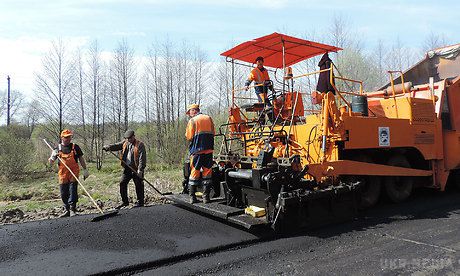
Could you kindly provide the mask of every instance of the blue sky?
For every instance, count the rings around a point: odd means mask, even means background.
[[[429,32],[439,32],[452,43],[460,43],[460,19],[458,13],[460,6],[459,1],[332,1],[246,0],[213,1],[209,0],[188,1],[174,0],[163,1],[157,0],[80,0],[42,1],[0,0],[0,90],[5,89],[6,75],[10,74],[17,89],[31,95],[33,87],[33,72],[40,69],[40,58],[47,50],[51,40],[61,37],[69,41],[70,45],[85,47],[96,38],[104,50],[109,51],[114,49],[120,39],[126,38],[138,55],[143,55],[154,40],[161,40],[168,36],[173,42],[185,39],[192,44],[198,45],[206,51],[210,60],[217,60],[221,52],[229,48],[232,43],[238,43],[277,31],[300,37],[313,32],[320,37],[328,36],[330,24],[334,16],[341,16],[347,20],[351,28],[367,47],[371,48],[380,39],[389,44],[394,43],[398,37],[403,45],[408,47],[419,48]]]

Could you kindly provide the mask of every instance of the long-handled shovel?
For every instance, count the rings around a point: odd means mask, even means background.
[[[154,185],[149,182],[149,181],[142,177],[141,179],[151,186],[154,190],[162,196],[169,195],[173,194],[171,193],[173,192],[169,192],[163,193],[157,189]],[[121,158],[111,151],[109,152],[112,154],[119,160],[139,177],[136,170],[135,170],[130,166],[123,160]]]
[[[96,207],[101,214],[101,215],[92,218],[91,221],[93,221],[93,222],[102,220],[106,218],[114,216],[118,214],[118,210],[116,210],[108,212],[103,212],[103,211],[96,202],[90,194],[86,189],[79,179],[58,155],[57,157],[61,163],[65,166],[80,185],[83,189],[87,196],[89,197]],[[43,139],[43,140],[50,149],[53,150],[53,149],[50,144],[45,140],[47,139]]]

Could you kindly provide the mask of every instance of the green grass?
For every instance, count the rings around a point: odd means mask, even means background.
[[[59,187],[57,176],[57,172],[50,172],[32,173],[24,177],[23,179],[10,182],[0,182],[0,212],[11,209],[18,208],[25,212],[29,212],[50,209],[61,206]],[[114,159],[107,159],[99,172],[94,163],[88,163],[90,177],[82,182],[85,187],[88,191],[96,200],[116,202],[120,202],[119,189],[119,182],[122,171],[120,164]],[[168,191],[177,192],[181,190],[182,173],[182,169],[174,166],[156,165],[149,164],[146,171],[145,178],[161,191]],[[79,186],[79,205],[91,205],[90,199],[84,194],[83,189]],[[159,197],[154,190],[145,182],[145,188],[146,200]],[[134,184],[131,182],[129,186],[129,196],[135,198]],[[84,180],[81,175],[80,180]]]

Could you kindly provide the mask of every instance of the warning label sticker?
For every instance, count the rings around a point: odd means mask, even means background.
[[[379,146],[381,147],[385,147],[390,146],[390,131],[389,127],[379,127],[378,130]]]

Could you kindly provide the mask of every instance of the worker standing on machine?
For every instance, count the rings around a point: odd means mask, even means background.
[[[76,216],[76,205],[78,201],[78,183],[72,174],[73,173],[78,179],[80,170],[78,162],[79,160],[83,170],[84,179],[86,179],[89,175],[85,161],[83,157],[83,153],[81,149],[77,144],[71,143],[71,140],[73,135],[72,131],[66,129],[61,132],[61,142],[52,152],[49,161],[51,165],[59,158],[66,164],[64,165],[58,160],[58,164],[59,169],[58,173],[61,198],[63,202],[65,210],[60,216],[61,217]],[[72,173],[67,169],[65,165],[72,170]]]
[[[247,80],[245,84],[245,90],[248,91],[249,87],[253,80],[257,86],[254,87],[259,101],[263,103],[270,108],[272,106],[268,98],[267,93],[269,88],[274,93],[274,89],[269,77],[268,72],[264,67],[264,58],[260,56],[256,58],[256,68],[252,69]]]
[[[189,193],[191,198],[190,201],[192,204],[198,202],[195,194],[197,186],[200,185],[200,180],[202,180],[203,192],[203,203],[210,203],[210,191],[212,183],[212,171],[213,159],[214,139],[215,131],[214,124],[211,117],[200,112],[200,108],[198,104],[190,104],[186,113],[190,118],[187,126],[185,135],[187,140],[190,141],[189,151],[190,157],[190,166],[191,170],[189,180]]]
[[[105,145],[102,150],[109,151],[121,151],[121,164],[124,169],[120,182],[120,194],[123,202],[115,209],[120,209],[123,207],[129,206],[128,193],[128,184],[131,179],[133,179],[135,186],[137,201],[133,207],[140,207],[144,206],[144,184],[143,180],[144,176],[144,172],[146,165],[146,151],[143,142],[136,139],[135,134],[133,130],[127,130],[124,135],[125,140],[111,145]]]

